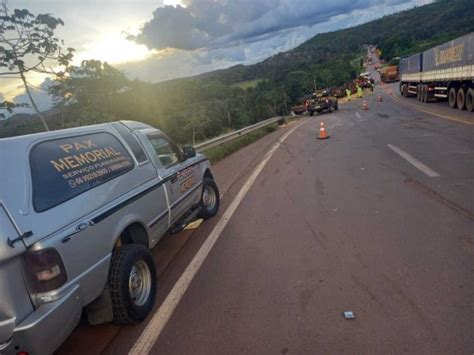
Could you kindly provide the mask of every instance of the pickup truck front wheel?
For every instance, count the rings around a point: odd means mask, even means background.
[[[152,256],[146,246],[134,244],[120,246],[113,251],[109,273],[109,286],[113,309],[113,317],[114,323],[122,325],[132,325],[143,321],[152,310],[154,303],[157,285],[155,264]]]
[[[217,185],[213,179],[205,177],[203,180],[203,185],[200,204],[201,210],[200,217],[204,219],[208,219],[216,215],[219,209],[220,201],[220,197]]]

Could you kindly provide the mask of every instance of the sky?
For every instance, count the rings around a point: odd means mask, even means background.
[[[64,40],[66,47],[76,48],[75,65],[86,59],[96,59],[108,62],[126,73],[130,78],[153,82],[194,75],[239,64],[250,64],[255,63],[279,52],[291,49],[318,33],[349,27],[418,5],[423,5],[431,0],[8,0],[8,8],[25,8],[34,13],[49,13],[62,19],[65,24],[57,30],[58,36]],[[18,81],[11,79],[2,79],[0,74],[0,96],[18,102],[25,102],[26,96]],[[48,84],[44,75],[31,74],[28,78],[32,84],[35,97],[41,110],[49,108],[50,102],[44,90]]]

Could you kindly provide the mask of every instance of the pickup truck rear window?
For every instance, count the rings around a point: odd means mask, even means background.
[[[32,148],[30,155],[30,162],[33,190],[33,205],[36,212],[42,212],[54,207],[72,198],[123,174],[133,169],[134,161],[125,148],[115,136],[105,132],[51,140],[39,143]]]
[[[121,122],[117,122],[112,124],[128,145],[131,149],[137,160],[139,164],[147,161],[148,159],[143,149],[137,139],[128,128],[126,128]]]

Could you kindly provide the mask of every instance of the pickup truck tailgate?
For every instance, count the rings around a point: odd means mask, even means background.
[[[18,238],[18,234],[3,205],[0,202],[0,351],[3,344],[7,342],[12,336],[14,327],[18,324],[32,312],[33,308],[24,280],[22,272],[21,254],[25,253],[25,247],[22,241],[16,242],[13,246],[9,246],[7,242],[8,238],[13,239]]]

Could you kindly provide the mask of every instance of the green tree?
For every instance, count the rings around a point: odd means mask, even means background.
[[[74,49],[68,47],[66,51],[62,50],[63,41],[58,38],[55,32],[59,25],[65,25],[61,19],[48,14],[42,14],[34,15],[25,9],[21,10],[17,9],[10,11],[5,0],[1,0],[0,5],[0,78],[17,78],[21,80],[33,108],[42,122],[45,130],[50,130],[44,118],[32,96],[30,86],[27,79],[27,74],[31,72],[61,76],[63,73],[62,69],[68,66],[73,56]]]

